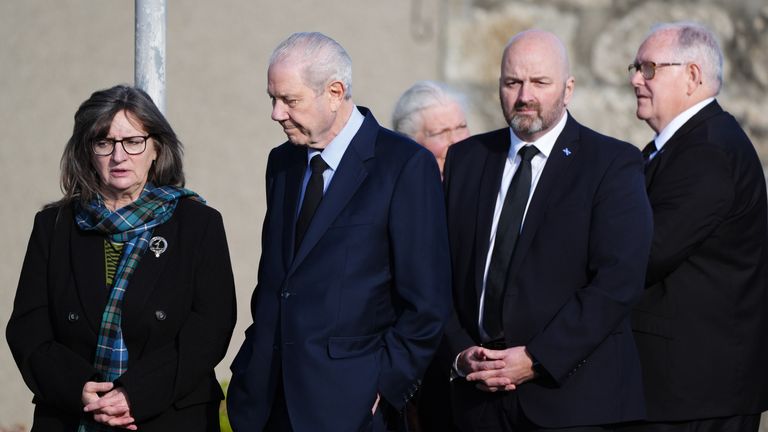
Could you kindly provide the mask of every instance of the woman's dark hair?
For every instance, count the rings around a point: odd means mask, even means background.
[[[182,162],[183,148],[174,131],[147,93],[138,88],[125,85],[118,85],[111,88],[94,92],[86,101],[81,104],[74,117],[75,122],[72,135],[67,143],[60,163],[61,171],[60,185],[64,196],[57,204],[62,204],[77,199],[83,202],[90,201],[99,191],[101,180],[92,162],[93,155],[92,142],[106,137],[116,114],[124,110],[130,119],[138,120],[140,127],[144,129],[154,142],[156,147],[157,157],[148,174],[148,181],[157,186],[171,185],[183,187],[185,182]]]

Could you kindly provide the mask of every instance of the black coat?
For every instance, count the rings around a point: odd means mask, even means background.
[[[646,169],[648,195],[653,209],[655,230],[644,296],[633,312],[633,327],[640,351],[647,397],[649,420],[674,421],[759,413],[768,408],[768,243],[765,177],[754,148],[734,118],[713,101],[687,121],[664,146]]]
[[[126,389],[136,423],[141,431],[168,430],[218,430],[217,408],[223,396],[213,369],[225,354],[236,319],[234,282],[222,219],[218,212],[196,201],[183,198],[169,221],[155,228],[153,235],[165,237],[168,249],[158,257],[149,250],[144,254],[128,286],[123,305],[122,331],[129,354],[128,370],[115,382]],[[26,383],[35,395],[34,429],[48,431],[74,431],[82,415],[81,393],[84,384],[98,375],[93,363],[101,318],[109,293],[105,283],[104,235],[78,230],[70,206],[45,209],[37,214],[20,277],[12,314],[6,332],[11,351]]]
[[[640,419],[644,414],[640,366],[630,327],[630,310],[641,294],[652,231],[650,210],[643,186],[642,157],[632,145],[598,134],[569,117],[548,158],[530,202],[509,270],[514,286],[506,290],[503,308],[503,323],[507,346],[525,346],[546,370],[546,375],[522,384],[515,390],[522,410],[529,419],[542,427],[553,428],[603,424]],[[510,129],[506,128],[472,137],[451,147],[448,152],[445,180],[456,317],[445,333],[454,356],[464,349],[480,343],[478,324],[479,302],[495,204],[510,144]],[[458,381],[455,386],[460,397],[459,404],[469,408],[483,393]]]

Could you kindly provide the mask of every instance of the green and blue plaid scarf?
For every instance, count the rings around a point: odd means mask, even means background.
[[[108,301],[102,317],[94,362],[94,366],[101,374],[101,381],[114,381],[127,370],[128,360],[128,351],[124,344],[121,327],[122,302],[131,277],[148,246],[154,227],[164,223],[170,219],[180,198],[189,197],[205,202],[201,197],[189,190],[172,186],[155,187],[148,183],[144,188],[140,197],[132,203],[113,212],[106,208],[100,195],[86,205],[77,205],[75,219],[79,228],[84,231],[94,231],[108,235],[111,241],[124,244],[122,254],[116,270]],[[77,431],[107,431],[113,428],[93,422],[91,415],[86,415]]]

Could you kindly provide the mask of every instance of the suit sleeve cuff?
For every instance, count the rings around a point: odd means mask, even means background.
[[[450,381],[461,378],[465,378],[467,376],[463,372],[459,370],[458,365],[459,356],[462,354],[460,352],[455,358],[453,363],[452,366],[450,374]]]

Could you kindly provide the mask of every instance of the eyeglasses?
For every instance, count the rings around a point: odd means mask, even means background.
[[[101,139],[93,142],[92,147],[94,153],[99,156],[108,156],[113,153],[117,143],[121,144],[125,152],[130,155],[137,155],[143,153],[146,148],[146,141],[151,135],[141,136],[128,137],[118,140],[110,138]]]
[[[656,69],[661,67],[674,66],[684,65],[686,63],[658,63],[647,61],[643,62],[630,64],[628,67],[628,71],[630,75],[630,79],[634,76],[637,71],[639,71],[645,80],[650,80],[655,77]]]

